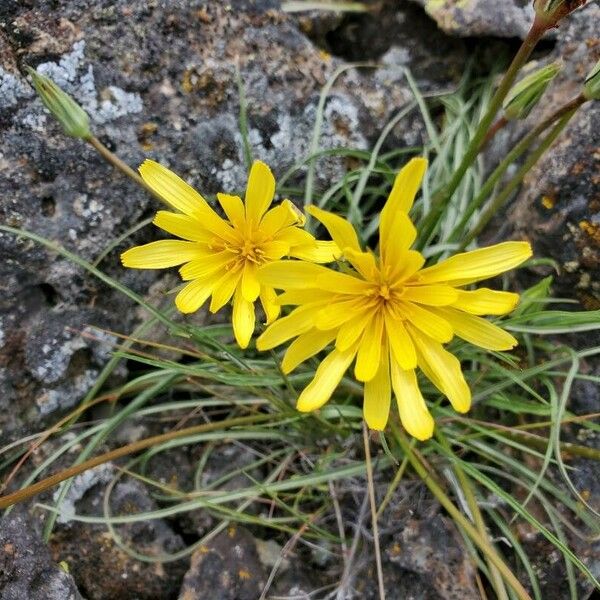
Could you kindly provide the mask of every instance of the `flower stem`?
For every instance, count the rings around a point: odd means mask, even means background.
[[[4,509],[17,503],[22,502],[64,481],[99,465],[174,439],[200,433],[242,425],[254,424],[273,420],[273,414],[257,414],[252,416],[241,417],[189,427],[146,438],[105,453],[90,459],[80,464],[74,465],[40,481],[16,492],[0,497],[0,509]]]
[[[547,29],[546,25],[536,16],[527,35],[523,41],[518,51],[502,79],[466,150],[461,162],[446,185],[435,192],[431,200],[431,209],[425,218],[421,227],[422,233],[420,240],[421,246],[428,239],[445,204],[452,196],[458,187],[468,169],[476,158],[493,120],[501,106],[503,101],[513,84],[520,69],[525,63],[536,45]]]
[[[482,537],[489,541],[489,537],[485,523],[477,502],[475,494],[468,478],[458,463],[455,463],[453,468],[466,500],[474,523]],[[508,595],[500,572],[487,555],[485,558],[489,571],[490,584],[491,582],[498,600],[508,600]],[[436,436],[440,444],[448,453],[452,453],[450,445],[439,428],[436,431]]]
[[[162,201],[162,200],[151,187],[147,185],[144,181],[136,172],[117,156],[113,153],[95,137],[91,136],[85,140],[110,164],[119,170],[128,177],[155,197]]]
[[[456,226],[449,238],[449,242],[455,241],[461,234],[473,214],[491,193],[494,187],[509,166],[537,140],[543,132],[559,119],[572,110],[577,109],[587,100],[583,95],[579,95],[571,100],[555,111],[535,127],[517,143],[514,147],[499,164],[484,183],[475,199],[470,203],[461,220]]]
[[[392,427],[397,440],[415,471],[440,503],[446,510],[454,521],[462,527],[465,532],[499,571],[506,582],[514,591],[520,600],[531,600],[531,597],[494,548],[485,537],[481,535],[468,519],[464,516],[434,479],[432,475],[416,456],[411,447],[404,433],[392,422]]]
[[[371,457],[370,451],[368,430],[365,422],[363,422],[363,441],[364,445],[369,499],[371,512],[372,526],[378,581],[379,594],[380,600],[385,600],[385,595],[382,566],[379,539],[376,504]]]
[[[522,166],[508,183],[497,196],[493,199],[482,213],[473,229],[467,234],[460,247],[461,251],[465,249],[470,242],[480,233],[495,214],[505,203],[514,191],[520,184],[526,174],[552,144],[563,130],[577,109],[573,108],[566,112],[534,151],[530,155]]]
[[[486,135],[479,148],[480,153],[492,139],[493,140],[497,133],[507,125],[508,121],[505,116],[502,116],[490,127]]]

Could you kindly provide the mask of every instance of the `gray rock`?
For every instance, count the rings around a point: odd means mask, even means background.
[[[78,600],[82,599],[71,575],[53,561],[47,548],[44,544],[24,511],[16,510],[0,519],[0,600]]]
[[[50,541],[51,551],[56,558],[67,562],[78,586],[89,600],[121,600],[125,598],[136,598],[140,600],[166,600],[175,598],[188,563],[185,559],[163,562],[163,556],[172,554],[184,548],[184,542],[165,520],[157,519],[116,526],[116,531],[122,543],[133,550],[150,557],[155,557],[155,561],[141,562],[116,543],[113,536],[101,525],[90,525],[68,520],[70,510],[74,506],[79,514],[101,515],[105,490],[106,466],[105,470],[99,473],[92,471],[78,481],[72,491],[62,521],[68,521],[57,527]],[[124,479],[115,485],[110,498],[111,515],[122,515],[155,510],[157,506],[145,487],[136,480]]]
[[[214,600],[254,600],[259,597],[266,581],[266,575],[259,559],[254,540],[248,531],[241,527],[232,525],[228,529],[200,548],[193,554],[190,568],[185,576],[178,600],[203,600],[207,598]]]
[[[389,561],[403,571],[412,574],[412,580],[408,587],[414,595],[414,590],[422,589],[419,595],[412,597],[437,598],[451,600],[475,599],[480,597],[475,584],[475,571],[467,550],[453,523],[439,514],[426,520],[412,519],[407,522],[401,532],[393,536],[385,552]]]
[[[467,36],[525,37],[530,26],[534,12],[531,0],[507,0],[503,2],[496,2],[492,0],[472,0],[468,2],[456,2],[452,0],[414,0],[424,7],[426,12],[433,18],[441,29],[452,35]]]

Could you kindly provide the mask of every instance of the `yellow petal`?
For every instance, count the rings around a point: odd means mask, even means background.
[[[423,285],[421,286],[405,286],[402,296],[402,300],[432,306],[445,306],[451,304],[456,301],[458,295],[455,289],[446,285]]]
[[[457,300],[451,305],[454,307],[469,313],[477,315],[502,315],[511,312],[516,306],[519,300],[519,294],[502,291],[497,291],[486,288],[480,288],[472,291],[456,290],[458,295]]]
[[[356,252],[349,248],[345,248],[343,254],[344,256],[363,277],[368,280],[372,280],[377,276],[378,271],[375,258],[371,252]]]
[[[400,365],[404,369],[414,369],[417,365],[417,361],[416,352],[412,340],[403,324],[402,320],[395,318],[391,312],[386,310],[384,315],[385,317],[385,328],[390,347],[394,358]]]
[[[244,299],[249,302],[255,302],[260,293],[260,284],[257,278],[256,273],[257,269],[255,264],[249,261],[246,261],[243,270],[241,284],[241,292]]]
[[[229,221],[236,227],[242,229],[245,223],[245,211],[243,203],[240,197],[238,196],[221,193],[217,193],[217,198]]]
[[[490,350],[500,351],[509,350],[518,345],[517,341],[512,335],[495,325],[480,317],[464,313],[452,308],[447,308],[443,309],[437,309],[441,314],[442,317],[450,323],[456,335],[469,342],[480,347]]]
[[[281,260],[271,262],[261,266],[258,270],[257,275],[261,284],[269,286],[277,289],[304,289],[314,287],[317,277],[322,274],[327,274],[326,268],[312,263],[297,261]]]
[[[315,243],[315,239],[309,232],[294,226],[292,226],[279,230],[273,237],[273,239],[288,243],[290,247],[312,245]]]
[[[355,344],[363,334],[366,327],[368,327],[372,320],[373,316],[372,311],[367,309],[359,313],[351,320],[345,323],[340,327],[336,339],[336,348],[341,351],[344,351]]]
[[[363,412],[365,420],[369,428],[380,431],[384,430],[388,419],[391,400],[391,392],[388,354],[384,351],[381,356],[380,364],[376,374],[373,378],[366,382],[364,388],[364,397]]]
[[[430,337],[442,343],[449,342],[453,336],[453,332],[452,328],[448,322],[430,310],[424,308],[416,304],[408,303],[402,303],[399,310],[408,322],[412,324]]]
[[[292,289],[279,295],[275,301],[279,306],[292,305],[300,305],[315,302],[315,299],[324,300],[327,298],[334,299],[335,294],[329,292],[325,292],[312,288],[305,288],[301,289]]]
[[[281,305],[277,303],[277,297],[275,291],[271,287],[261,286],[260,297],[261,302],[266,319],[266,325],[270,324],[278,318],[281,310]]]
[[[288,227],[296,225],[303,225],[305,221],[305,217],[293,203],[289,200],[285,199],[277,206],[267,211],[260,223],[260,232],[265,238],[269,238],[273,236],[279,231]]]
[[[184,214],[174,213],[166,211],[158,211],[153,221],[153,224],[167,232],[183,239],[205,243],[209,243],[215,238],[214,234],[204,228],[202,224],[195,218]]]
[[[211,302],[209,308],[210,312],[215,313],[225,306],[230,300],[240,281],[242,274],[242,270],[238,268],[229,271],[223,274],[218,281],[214,284]]]
[[[299,397],[297,403],[297,409],[302,412],[307,412],[318,409],[328,401],[351,363],[356,353],[356,348],[352,347],[344,352],[333,350],[320,364],[316,371],[313,379],[302,392]]]
[[[121,254],[121,259],[122,263],[125,267],[141,269],[158,269],[176,266],[189,261],[200,258],[206,255],[206,247],[195,242],[176,240],[159,240],[145,245],[134,247]]]
[[[363,295],[371,290],[371,284],[357,277],[328,269],[324,269],[324,272],[318,275],[314,283],[315,287],[319,289],[341,294],[350,294]]]
[[[250,171],[245,198],[246,212],[246,220],[257,225],[260,221],[272,202],[275,191],[275,180],[268,166],[264,163],[260,161],[254,161]]]
[[[233,307],[232,321],[235,339],[241,348],[247,348],[255,327],[255,317],[254,304],[244,298],[239,286],[234,296]]]
[[[437,264],[420,271],[418,275],[418,281],[425,283],[447,282],[453,285],[463,285],[492,277],[514,268],[529,258],[533,254],[529,242],[509,242],[511,241],[455,255]]]
[[[327,263],[332,262],[340,258],[342,253],[335,242],[331,241],[315,241],[313,244],[309,245],[294,246],[290,251],[290,255],[296,258],[307,261],[318,263]]]
[[[184,281],[200,278],[204,278],[218,271],[223,269],[226,265],[234,260],[234,255],[228,251],[224,251],[211,254],[209,254],[199,259],[194,260],[181,267],[179,271],[181,276]]]
[[[444,349],[441,344],[429,337],[420,333],[416,328],[408,326],[410,334],[416,346],[419,366],[424,373],[437,388],[448,397],[454,409],[458,412],[464,413],[469,410],[471,403],[471,392],[464,378],[459,360],[453,355]]]
[[[183,313],[192,313],[196,311],[201,307],[211,294],[214,283],[213,279],[205,280],[201,280],[197,279],[187,284],[182,290],[180,290],[175,299],[175,303],[178,310]]]
[[[315,316],[315,326],[321,330],[326,330],[338,328],[349,320],[356,319],[364,310],[369,308],[368,301],[362,297],[355,298],[349,297],[352,299],[339,301],[333,301],[317,312]]]
[[[260,249],[266,258],[272,261],[278,260],[290,253],[290,248],[289,244],[283,241],[270,241],[268,242],[264,242],[260,245]]]
[[[408,213],[412,207],[417,192],[421,184],[422,179],[427,167],[427,160],[421,157],[417,157],[410,160],[400,171],[397,175],[392,189],[387,201],[381,212],[380,221],[380,248],[387,248],[388,244],[394,241],[393,232],[395,228],[394,223],[399,212]]]
[[[414,370],[403,370],[393,361],[391,361],[391,376],[394,393],[396,397],[401,422],[405,430],[412,436],[421,441],[427,440],[432,437],[434,429],[434,421],[427,407],[419,388],[417,378]]]
[[[282,371],[286,374],[290,372],[307,359],[317,354],[327,346],[335,337],[335,332],[329,331],[321,331],[316,329],[312,329],[297,337],[290,345],[286,351],[281,364]]]
[[[366,327],[358,347],[357,358],[354,373],[357,380],[362,381],[368,381],[375,376],[379,367],[382,350],[383,316],[376,313],[370,325]]]
[[[398,211],[395,215],[389,215],[389,229],[384,237],[380,232],[380,249],[381,259],[384,264],[394,267],[402,262],[406,253],[412,245],[416,238],[417,232],[415,227],[406,213]]]
[[[384,267],[390,274],[390,278],[396,283],[402,282],[409,279],[419,271],[425,262],[425,258],[417,251],[409,250],[403,254],[402,254],[397,264],[393,265],[388,261]]]
[[[288,315],[279,319],[270,325],[265,331],[257,340],[257,349],[261,351],[267,350],[275,347],[313,328],[314,326],[315,307],[312,305],[305,305],[295,309]]]
[[[346,219],[312,205],[307,208],[308,212],[322,223],[338,246],[342,251],[348,248],[360,252],[361,250],[356,232],[353,226]]]
[[[152,160],[147,160],[139,167],[139,172],[146,183],[168,204],[187,215],[194,217],[202,223],[204,227],[219,236],[230,241],[235,241],[233,229],[222,220],[201,195],[178,176],[167,168]]]
[[[142,178],[163,200],[176,209],[185,214],[199,216],[208,205],[204,199],[198,192],[172,171],[153,160],[146,159],[138,169]]]

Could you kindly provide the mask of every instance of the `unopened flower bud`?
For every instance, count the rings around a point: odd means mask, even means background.
[[[600,59],[591,71],[586,78],[584,84],[584,89],[583,93],[586,98],[590,100],[600,100]]]
[[[33,84],[42,101],[46,107],[62,126],[66,134],[72,137],[84,139],[90,138],[92,136],[89,125],[89,117],[80,105],[70,96],[62,90],[49,78],[38,73],[33,69],[28,67],[28,71],[32,79]]]
[[[533,5],[537,16],[547,28],[553,27],[557,25],[559,21],[578,8],[586,3],[588,0],[534,0]]]
[[[531,73],[519,81],[508,93],[503,103],[504,114],[506,119],[510,120],[515,119],[525,119],[538,102],[544,93],[550,83],[563,67],[559,60]]]

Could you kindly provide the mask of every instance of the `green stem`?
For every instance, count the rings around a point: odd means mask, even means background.
[[[587,99],[582,95],[579,95],[558,109],[541,122],[518,142],[515,146],[498,165],[482,186],[477,196],[470,204],[458,225],[454,229],[448,241],[451,242],[455,241],[462,231],[463,232],[468,222],[474,213],[490,194],[496,184],[509,166],[516,160],[539,138],[541,134],[555,122],[571,110],[579,108]]]
[[[447,184],[434,193],[430,211],[424,220],[421,228],[422,234],[419,240],[422,246],[429,237],[444,206],[454,193],[458,187],[468,169],[476,158],[493,120],[501,106],[504,99],[511,88],[520,69],[525,63],[536,45],[547,29],[547,25],[541,22],[536,16],[527,35],[501,81],[465,152],[461,162]]]
[[[99,465],[177,438],[236,426],[260,423],[273,420],[273,414],[257,414],[251,416],[234,418],[217,422],[203,424],[169,432],[140,440],[105,453],[79,464],[74,465],[40,481],[16,492],[0,497],[0,510],[28,499],[53,487],[62,482]]]
[[[485,523],[477,502],[475,494],[468,478],[458,463],[455,463],[453,467],[469,508],[474,523],[481,536],[490,541]],[[507,592],[500,572],[490,559],[486,555],[485,559],[489,570],[490,580],[496,594],[498,600],[508,600]],[[438,427],[436,431],[436,436],[441,445],[448,453],[452,453],[450,445],[446,438]]]
[[[385,592],[381,556],[379,538],[377,514],[373,475],[372,465],[369,441],[369,435],[366,423],[363,420],[363,440],[365,452],[365,459],[370,506],[376,563],[379,594],[380,600],[385,600]]]
[[[113,153],[95,137],[93,136],[85,140],[110,164],[119,170],[128,177],[151,194],[156,198],[163,202],[162,198],[149,186],[146,183],[136,172],[117,156]]]
[[[540,158],[552,144],[563,130],[577,109],[572,107],[558,122],[538,146],[530,155],[522,166],[498,195],[493,199],[482,213],[473,229],[468,234],[460,246],[460,251],[464,250],[471,241],[480,233],[495,214],[504,204],[515,190],[521,183],[526,174]]]
[[[477,530],[453,503],[444,491],[434,480],[431,474],[415,455],[404,433],[392,423],[392,427],[397,440],[415,471],[440,503],[446,510],[454,521],[459,524],[471,539],[500,572],[503,578],[512,589],[520,600],[531,600],[531,597],[494,548]]]
[[[489,129],[479,149],[479,153],[485,148],[487,144],[491,142],[499,131],[505,127],[509,123],[505,116],[501,116]]]
[[[383,500],[379,506],[377,512],[377,516],[380,517],[391,500],[397,488],[400,483],[405,472],[408,464],[408,458],[405,456],[396,473],[393,480],[389,486],[387,490]],[[414,442],[410,442],[414,445]]]

